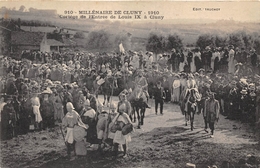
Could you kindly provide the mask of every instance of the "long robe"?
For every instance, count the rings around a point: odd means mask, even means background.
[[[232,48],[229,52],[228,65],[228,73],[232,73],[232,75],[235,71],[235,66],[234,55],[235,53],[233,49]]]
[[[171,99],[172,97],[172,102],[179,102],[180,100],[180,81],[181,80],[178,79],[174,80],[174,81],[172,85],[172,94]]]
[[[54,120],[62,120],[62,119],[64,116],[63,99],[63,98],[60,94],[56,94],[58,95],[55,95],[54,100]]]
[[[96,144],[97,142],[97,133],[96,126],[97,122],[96,117],[97,114],[96,114],[95,110],[90,107],[89,107],[86,109],[84,108],[81,113],[83,115],[81,115],[83,123],[87,124],[88,126],[89,124],[89,127],[87,131],[87,142],[88,142],[92,144]]]

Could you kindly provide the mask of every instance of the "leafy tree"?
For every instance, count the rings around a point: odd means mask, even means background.
[[[175,34],[176,35],[169,35],[167,39],[168,39],[167,46],[167,51],[169,51],[173,49],[174,48],[178,50],[182,48],[183,48],[182,40],[181,40],[179,36]]]
[[[253,47],[259,55],[260,51],[260,36],[258,36],[260,35],[256,36],[256,38],[253,43],[252,47]]]
[[[163,37],[161,36],[156,35],[158,34],[151,33],[149,36],[148,41],[146,46],[146,50],[149,51],[151,51],[157,54],[163,51],[163,41],[162,43]]]
[[[196,46],[200,47],[201,49],[205,49],[206,46],[214,47],[215,45],[215,40],[213,36],[209,34],[203,34],[205,35],[200,35],[196,43]]]
[[[101,31],[94,31],[89,34],[87,42],[87,47],[93,49],[100,49],[105,48],[112,47],[112,44],[111,39],[108,33],[103,30],[99,30]]]
[[[23,5],[21,5],[19,9],[20,12],[24,12],[25,10],[25,6]]]
[[[236,49],[236,47],[242,48],[240,47],[245,47],[244,41],[241,33],[233,33],[229,35],[228,45],[229,43],[229,45],[233,45]]]
[[[79,31],[75,33],[77,34],[74,35],[74,38],[78,38],[83,39],[85,38],[85,34],[83,32]]]
[[[218,47],[224,47],[228,45],[228,41],[227,37],[221,37],[217,35],[215,38],[215,46]]]
[[[252,35],[246,34],[246,32],[241,32],[242,37],[244,44],[244,45],[246,49],[251,49],[249,48],[253,47],[253,42],[254,40]]]
[[[37,10],[37,9],[30,7],[29,10],[29,12],[36,12]]]

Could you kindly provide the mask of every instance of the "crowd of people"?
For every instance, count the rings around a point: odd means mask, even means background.
[[[129,51],[125,53],[86,53],[82,52],[58,53],[23,52],[20,61],[7,56],[1,58],[1,80],[0,84],[1,96],[0,102],[1,120],[1,137],[3,141],[18,135],[27,133],[31,130],[51,129],[58,125],[63,125],[66,129],[65,139],[68,149],[68,156],[75,147],[78,155],[84,155],[84,137],[91,144],[98,144],[100,149],[103,142],[109,143],[113,146],[116,156],[120,143],[123,147],[124,157],[127,157],[127,142],[131,141],[130,134],[123,135],[122,130],[125,125],[132,124],[131,117],[132,112],[131,104],[128,100],[128,95],[137,85],[141,87],[146,97],[155,99],[155,113],[158,113],[158,104],[160,104],[160,114],[163,114],[163,104],[172,102],[182,106],[187,89],[196,88],[201,98],[198,102],[197,112],[202,113],[205,118],[205,131],[207,131],[209,120],[207,112],[211,108],[207,106],[210,98],[216,100],[219,104],[219,112],[229,119],[254,124],[259,121],[260,115],[260,61],[254,49],[248,52],[243,49],[231,47],[213,49],[206,47],[203,51],[198,48],[181,50],[174,49],[169,53],[158,54],[157,60],[153,52],[139,52]],[[110,103],[109,98],[102,103],[98,102],[98,94],[114,95],[119,96],[119,104]],[[210,128],[213,136],[214,127],[211,123]],[[111,132],[111,127],[115,127],[117,125],[116,131]],[[104,106],[109,106],[109,111],[104,111]],[[150,108],[148,103],[146,108]]]

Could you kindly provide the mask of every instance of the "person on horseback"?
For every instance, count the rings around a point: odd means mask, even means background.
[[[186,85],[188,89],[194,88],[198,88],[198,87],[195,80],[193,75],[192,74],[188,74],[188,76],[187,85]]]
[[[147,99],[148,102],[149,97],[148,88],[148,84],[147,80],[143,75],[144,72],[141,68],[138,72],[138,77],[137,75],[134,81],[135,85],[135,87],[141,87]],[[151,108],[147,103],[146,109],[147,108]]]

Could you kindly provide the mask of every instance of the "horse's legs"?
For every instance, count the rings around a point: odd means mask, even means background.
[[[194,115],[196,111],[195,109],[195,111],[191,111],[190,118],[191,127],[191,131],[193,131],[194,127],[193,126],[194,119]]]
[[[136,118],[135,111],[136,110],[134,105],[135,104],[131,103],[131,108],[132,106],[131,113],[131,118],[130,118],[132,122],[136,123],[134,122],[136,122]]]
[[[185,126],[187,126],[187,115],[188,115],[186,111],[184,112],[185,114]]]
[[[112,95],[108,94],[107,97],[107,106],[109,107],[110,106],[109,101],[110,103],[110,96]]]
[[[140,113],[139,115],[140,111],[140,108],[138,107],[136,107],[136,111],[138,120],[138,127],[139,129],[141,124],[140,119]]]
[[[140,110],[141,119],[141,123],[139,124],[143,125],[143,122],[145,114],[145,108],[147,107],[142,107]]]
[[[136,116],[135,112],[136,110],[134,106],[132,109],[133,122],[135,123],[136,121]]]
[[[107,94],[103,93],[104,94],[104,98],[103,105],[105,106],[106,99],[106,95]]]

